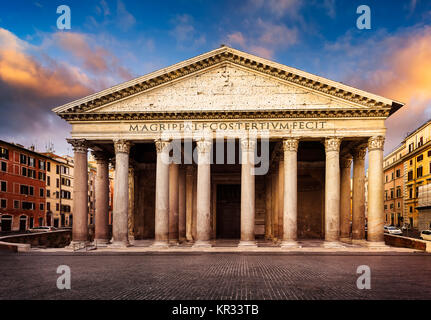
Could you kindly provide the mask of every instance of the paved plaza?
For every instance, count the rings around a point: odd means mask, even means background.
[[[203,252],[175,253],[123,253],[117,252],[93,253],[41,253],[34,252],[26,254],[12,254],[0,253],[0,299],[135,299],[158,300],[240,299],[277,300],[322,299],[431,299],[431,255],[421,253],[277,253],[207,253]],[[60,290],[55,286],[59,276],[56,272],[58,265],[68,265],[71,270],[71,290]],[[371,290],[358,290],[356,283],[359,276],[356,272],[359,265],[368,265],[371,270]]]

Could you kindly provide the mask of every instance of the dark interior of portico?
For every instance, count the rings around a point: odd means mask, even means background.
[[[298,239],[324,239],[325,171],[325,149],[321,140],[301,140],[298,149]],[[216,141],[213,145],[213,163],[211,167],[211,207],[213,238],[218,239],[239,239],[240,235],[241,203],[241,172],[239,140],[235,140],[235,162],[226,164],[227,160],[226,155],[223,163],[216,163],[217,153]],[[130,162],[132,170],[134,185],[130,185],[131,194],[129,204],[131,208],[129,212],[133,214],[132,223],[134,240],[154,239],[155,227],[156,154],[154,142],[144,142],[134,142],[130,152]],[[265,222],[267,215],[272,214],[272,228],[278,228],[278,238],[282,237],[282,208],[280,204],[283,184],[278,181],[280,166],[280,162],[283,158],[283,149],[281,140],[274,140],[269,143],[269,170],[266,174],[255,176],[255,230],[256,238],[263,238],[265,233]],[[191,174],[193,200],[191,204],[192,210],[191,235],[196,238],[196,203],[197,163],[180,165],[180,170],[184,170]],[[97,143],[97,148],[106,151],[113,157],[114,153],[112,142],[104,144]],[[351,145],[350,141],[342,141],[341,151]],[[278,210],[278,222],[274,221],[273,210]],[[266,192],[271,192],[269,205]],[[257,154],[260,154],[260,142],[257,146]],[[274,205],[277,200],[280,206]],[[193,151],[197,144],[193,143]]]

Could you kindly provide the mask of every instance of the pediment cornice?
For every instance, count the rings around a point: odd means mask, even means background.
[[[374,113],[379,110],[388,116],[400,108],[404,104],[379,96],[330,80],[320,77],[280,64],[227,47],[223,47],[172,66],[122,84],[54,109],[52,110],[68,121],[76,115],[89,112],[100,107],[135,95],[190,75],[222,63],[229,63],[247,68],[296,85],[314,91],[351,102],[359,107],[363,106],[370,109],[356,112]],[[284,110],[284,112],[295,114],[300,114],[301,110]],[[156,113],[146,114],[146,117],[154,117]],[[100,114],[96,117],[109,117],[109,115]],[[306,110],[307,114],[312,114],[314,110]],[[85,117],[95,117],[92,113]],[[338,114],[343,111],[333,111]],[[320,110],[318,112],[326,112]]]

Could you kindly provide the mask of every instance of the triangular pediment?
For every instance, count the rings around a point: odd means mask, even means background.
[[[119,113],[210,112],[256,111],[293,110],[338,110],[342,109],[373,110],[383,111],[386,116],[400,108],[403,104],[379,96],[261,58],[227,47],[223,47],[202,55],[81,99],[52,110],[66,119],[78,115]]]

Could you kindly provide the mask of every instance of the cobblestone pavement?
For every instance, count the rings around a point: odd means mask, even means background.
[[[334,255],[328,254],[272,254],[242,253],[136,254],[34,254],[1,254],[0,259],[0,299],[178,299],[183,300],[214,299],[255,299],[259,300],[312,299],[431,299],[431,255],[419,254]],[[56,271],[59,265],[69,265],[72,275],[72,290],[57,290],[56,283],[58,275]],[[368,265],[371,269],[371,290],[359,290],[356,285],[357,277],[356,270],[359,265]]]

